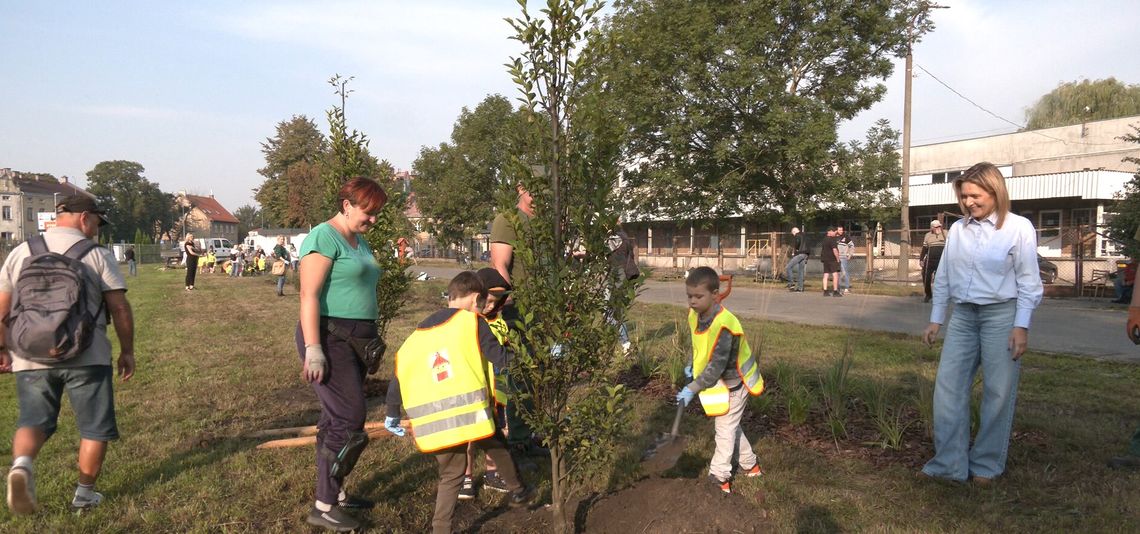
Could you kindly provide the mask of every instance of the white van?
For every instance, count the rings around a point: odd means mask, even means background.
[[[233,245],[227,238],[196,238],[194,241],[199,248],[204,251],[208,251],[212,247],[216,255],[218,263],[229,259]]]

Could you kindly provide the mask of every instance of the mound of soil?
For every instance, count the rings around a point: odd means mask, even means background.
[[[607,496],[592,505],[587,512],[585,532],[594,533],[689,532],[725,533],[740,532],[744,533],[770,530],[757,500],[762,500],[762,494],[758,494],[754,500],[738,493],[724,494],[719,488],[703,479],[681,479],[649,478],[638,483],[632,487]]]
[[[771,530],[765,515],[754,498],[735,493],[726,495],[715,486],[701,479],[648,478],[629,488],[579,504],[577,526],[578,532],[631,534],[647,532],[749,533]],[[549,532],[551,516],[548,508],[542,507],[536,509],[506,509],[490,513],[471,522],[463,521],[464,532],[494,533]]]

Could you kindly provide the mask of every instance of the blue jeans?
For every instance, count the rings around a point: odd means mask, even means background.
[[[1013,360],[1008,346],[1016,309],[1016,299],[1002,303],[987,305],[963,304],[955,305],[946,333],[937,374],[933,403],[935,455],[923,468],[923,472],[932,476],[961,481],[973,476],[993,478],[1004,473],[1014,412],[1021,362]],[[970,443],[971,391],[975,376],[980,367],[983,373],[983,395],[980,410],[980,426],[971,448]]]
[[[283,290],[285,285],[286,277],[287,276],[281,275],[277,277],[276,284],[277,295],[283,295]]]
[[[848,260],[844,258],[840,258],[839,261],[840,262],[841,276],[839,284],[839,289],[848,289],[851,287],[850,280],[848,274]]]
[[[136,260],[128,260],[127,265],[128,263],[128,270],[130,276],[137,276],[137,265]]]
[[[242,269],[242,263],[238,261],[234,261],[231,266],[231,270],[230,277],[239,277]]]
[[[808,254],[800,253],[792,257],[786,267],[786,279],[789,286],[795,285],[796,289],[801,290],[803,289]],[[798,278],[793,279],[793,274],[798,274]]]

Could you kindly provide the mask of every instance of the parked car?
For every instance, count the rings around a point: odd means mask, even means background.
[[[222,238],[197,238],[195,241],[198,247],[204,251],[208,251],[212,247],[216,255],[217,261],[221,262],[229,259],[233,245],[228,239]]]
[[[1037,259],[1040,275],[1043,284],[1051,284],[1058,278],[1058,266],[1054,263],[1044,258],[1038,253]]]

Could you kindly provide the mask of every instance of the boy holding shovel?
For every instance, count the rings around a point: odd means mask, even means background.
[[[765,386],[759,371],[757,358],[753,355],[745,337],[740,321],[719,303],[719,278],[715,270],[708,267],[699,267],[691,272],[685,282],[689,308],[688,321],[692,338],[693,358],[691,369],[694,380],[680,390],[676,401],[686,406],[698,393],[706,415],[715,418],[715,449],[709,468],[709,479],[725,493],[731,493],[732,465],[734,460],[746,476],[753,477],[761,475],[761,470],[751,444],[744,434],[740,423],[749,395],[761,395]]]

